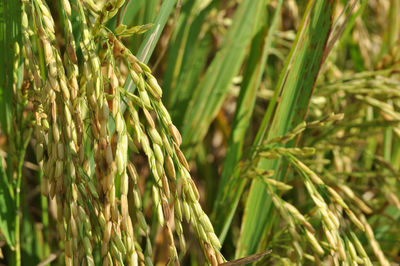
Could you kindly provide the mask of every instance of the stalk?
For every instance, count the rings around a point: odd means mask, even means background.
[[[26,152],[26,149],[31,137],[32,132],[32,128],[29,128],[26,132],[26,134],[23,134],[22,138],[25,137],[25,140],[23,140],[21,150],[20,148],[18,159],[17,173],[17,177],[15,191],[15,247],[15,262],[17,266],[21,265],[21,241],[20,237],[21,233],[20,224],[21,219],[20,214],[20,196],[22,176],[22,169]]]
[[[48,240],[48,230],[49,222],[48,203],[47,199],[42,193],[40,197],[41,203],[42,216],[43,232],[43,239],[42,258],[47,258],[50,254],[50,246]],[[41,184],[43,177],[43,171],[40,169],[38,173],[39,179],[40,184]]]
[[[20,145],[24,136],[21,125],[23,124],[23,108],[17,108],[24,105],[19,102],[20,88],[18,81],[20,61],[21,37],[21,1],[3,1],[5,28],[5,48],[8,53],[2,54],[5,73],[5,79],[3,84],[4,102],[2,117],[2,125],[7,137],[11,141],[8,145],[7,168],[8,181],[13,185],[12,191],[14,192],[15,214],[14,218],[15,224],[15,228],[14,232],[9,232],[15,236],[14,255],[15,265],[21,265],[20,223],[20,217],[19,213],[20,205],[20,193],[22,174],[22,168],[24,160],[25,151],[29,138],[24,141],[24,145]],[[12,123],[12,116],[16,117],[16,123]],[[13,167],[16,158],[17,170]],[[12,177],[16,170],[16,181]],[[12,153],[18,154],[17,159]],[[18,103],[13,106],[14,100]]]
[[[21,266],[21,254],[20,233],[20,191],[22,175],[22,171],[23,161],[24,157],[20,155],[18,159],[17,180],[15,192],[15,265],[19,266],[20,264]]]

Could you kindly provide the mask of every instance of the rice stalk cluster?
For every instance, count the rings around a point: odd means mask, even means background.
[[[370,215],[373,211],[350,187],[343,183],[328,185],[317,173],[304,163],[299,158],[315,157],[319,149],[308,147],[287,148],[278,146],[294,139],[306,130],[328,128],[334,123],[339,124],[345,114],[331,114],[319,120],[301,123],[286,135],[266,141],[252,152],[255,159],[249,159],[244,162],[241,170],[243,178],[261,178],[267,185],[269,195],[273,203],[284,222],[280,232],[275,233],[275,238],[269,245],[274,248],[274,241],[278,241],[284,235],[288,235],[291,240],[290,244],[299,261],[307,260],[317,264],[330,263],[337,265],[344,263],[348,265],[373,265],[369,256],[357,236],[354,232],[362,232],[368,240],[373,252],[381,265],[390,265],[374,235],[373,231],[364,215]],[[302,214],[296,206],[284,200],[284,194],[289,193],[294,188],[290,184],[273,179],[274,172],[262,170],[258,168],[259,161],[265,159],[272,160],[282,158],[287,160],[301,179],[303,186],[314,206],[308,210],[307,214]],[[288,259],[273,255],[280,263],[289,264]],[[396,195],[391,192],[391,197],[397,198],[393,201],[398,200]],[[314,224],[317,219],[319,224]],[[332,180],[327,178],[328,183]]]
[[[0,260],[0,264],[111,265],[196,264],[225,265],[315,265],[392,265],[399,262],[400,172],[400,101],[399,60],[400,4],[396,1],[376,0],[366,1],[350,0],[303,1],[261,0],[219,1],[185,0],[144,1],[98,0],[23,0],[0,2],[0,76]],[[210,221],[202,206],[213,214]]]
[[[42,194],[56,200],[58,231],[59,238],[64,243],[65,265],[95,265],[99,255],[102,265],[152,265],[153,255],[149,224],[143,211],[142,200],[143,196],[138,186],[139,175],[132,157],[133,151],[145,153],[152,178],[151,185],[151,200],[158,223],[166,233],[169,251],[169,265],[179,264],[179,254],[185,252],[186,246],[182,223],[184,219],[193,227],[197,234],[207,260],[213,265],[223,263],[224,259],[219,251],[221,246],[210,221],[199,204],[199,193],[190,173],[190,167],[180,148],[182,138],[161,100],[162,90],[148,66],[138,60],[132,52],[124,46],[119,37],[106,27],[106,23],[119,11],[125,1],[108,1],[101,7],[90,1],[61,1],[62,29],[56,28],[50,9],[43,0],[23,1],[22,19],[23,35],[23,53],[25,60],[25,79],[30,81],[29,99],[33,104],[36,154],[39,165],[44,171],[41,187]],[[137,89],[133,92],[124,90],[124,83],[129,75]],[[79,17],[79,40],[70,22]],[[62,46],[57,38],[61,34],[66,41]],[[122,103],[127,104],[127,111],[122,107]]]

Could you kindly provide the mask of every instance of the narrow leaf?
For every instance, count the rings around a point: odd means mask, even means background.
[[[320,69],[331,27],[334,10],[336,4],[336,0],[320,1],[314,1],[310,0],[295,41],[275,91],[275,97],[280,94],[280,101],[277,105],[276,110],[269,125],[271,110],[276,109],[270,106],[265,116],[254,145],[256,147],[260,145],[262,141],[283,135],[300,122],[303,121],[307,113],[309,102],[313,91],[314,85]],[[253,180],[246,203],[245,212],[243,219],[236,257],[242,257],[256,252],[262,237],[264,231],[269,229],[273,218],[271,214],[272,205],[271,200],[267,194],[265,183],[260,180]],[[265,170],[274,170],[276,174],[275,178],[281,181],[286,172],[283,163],[279,158],[275,160],[261,160],[259,167]],[[287,144],[289,147],[294,145],[293,141]],[[272,101],[271,104],[275,105],[276,101]]]
[[[242,155],[243,144],[250,122],[256,98],[256,93],[259,87],[266,64],[268,54],[272,45],[273,38],[283,0],[280,0],[276,8],[275,13],[269,28],[264,22],[259,32],[254,38],[241,90],[238,101],[238,106],[236,111],[231,134],[222,173],[214,211],[216,216],[215,221],[216,221],[215,228],[220,235],[220,239],[222,242],[230,224],[232,216],[236,209],[243,187],[243,183],[247,180],[238,180],[238,163]]]
[[[14,247],[15,243],[15,237],[14,230],[15,232],[14,217],[15,212],[14,208],[15,206],[10,189],[10,185],[7,179],[6,173],[5,173],[2,162],[2,158],[0,158],[0,204],[1,208],[0,209],[0,229],[1,233],[4,237],[7,243],[10,247]]]
[[[206,134],[209,126],[217,114],[229,90],[232,79],[238,72],[244,58],[246,50],[254,34],[258,19],[263,5],[265,1],[244,0],[240,4],[233,19],[233,23],[228,30],[221,48],[208,68],[205,76],[197,87],[188,107],[187,107],[183,125],[183,144],[186,148],[190,145],[195,144],[202,140]],[[191,151],[187,150],[188,154]]]

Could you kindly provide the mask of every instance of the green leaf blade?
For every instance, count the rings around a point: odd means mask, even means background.
[[[273,18],[269,27],[266,20],[261,26],[258,35],[254,38],[240,94],[238,100],[238,106],[236,111],[225,161],[224,162],[217,199],[214,206],[215,224],[216,231],[220,234],[220,240],[223,241],[230,225],[233,214],[236,209],[244,187],[247,180],[239,180],[237,167],[242,155],[244,139],[249,126],[256,99],[256,94],[262,79],[268,55],[272,46],[273,38],[283,1],[279,1]]]
[[[275,91],[276,95],[280,95],[280,100],[273,115],[271,125],[268,126],[270,119],[270,112],[267,112],[255,142],[255,147],[259,146],[262,141],[283,135],[305,118],[315,83],[320,67],[325,55],[325,49],[332,23],[332,19],[336,1],[332,0],[328,1],[310,1],[291,51]],[[237,258],[255,253],[262,239],[263,233],[271,228],[273,222],[273,218],[271,214],[272,206],[271,201],[267,194],[265,184],[259,180],[253,180],[250,189],[246,204],[236,256]],[[259,167],[265,170],[274,170],[276,174],[275,179],[282,180],[286,173],[283,161],[279,160],[261,160]],[[276,102],[272,102],[273,106],[268,110],[274,109]],[[294,145],[293,141],[287,145]]]
[[[182,132],[183,134],[184,147],[188,148],[187,152],[190,153],[188,147],[201,141],[206,134],[209,126],[219,111],[227,93],[232,79],[238,72],[244,58],[246,49],[250,42],[255,31],[255,26],[260,14],[260,10],[264,1],[258,1],[246,0],[241,2],[233,19],[233,23],[226,34],[222,47],[215,57],[208,69],[204,77],[196,89],[190,103],[186,109]]]
[[[15,216],[15,205],[10,189],[10,185],[3,167],[2,158],[0,158],[0,207],[1,205],[0,212],[0,229],[1,233],[4,237],[8,245],[13,248],[15,244],[15,226],[14,222]]]

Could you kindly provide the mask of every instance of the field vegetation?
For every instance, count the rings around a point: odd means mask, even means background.
[[[400,261],[400,26],[400,2],[396,0],[71,0],[1,0],[0,8],[0,265],[270,265],[399,265]]]

